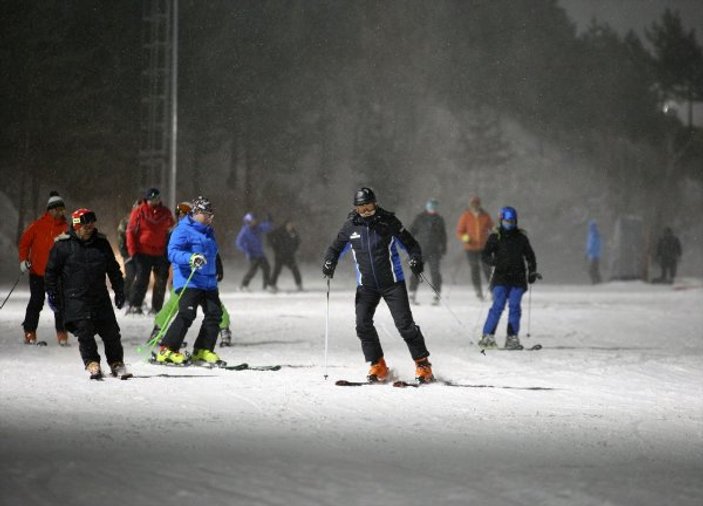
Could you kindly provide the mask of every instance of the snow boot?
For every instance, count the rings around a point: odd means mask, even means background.
[[[103,376],[99,362],[94,361],[88,363],[85,368],[90,373],[90,379],[100,380]]]
[[[367,376],[367,381],[374,383],[378,382],[380,383],[384,382],[388,379],[389,371],[387,366],[383,357],[378,360],[372,363]]]
[[[483,349],[492,349],[497,348],[497,344],[493,335],[488,334],[483,336],[482,337],[478,342],[478,346],[482,348]]]
[[[59,346],[65,347],[69,347],[68,340],[68,335],[66,331],[57,331],[57,339]]]
[[[112,377],[121,377],[127,375],[127,370],[125,365],[122,361],[118,361],[110,364],[110,369]]]
[[[156,357],[156,362],[160,364],[164,364],[185,365],[187,361],[187,357],[183,354],[179,352],[175,352],[169,349],[168,347],[162,346],[159,351]]]
[[[427,357],[421,359],[415,360],[416,366],[416,380],[421,383],[428,383],[433,382],[435,378],[434,378],[431,366],[431,364],[427,358]]]
[[[439,305],[440,301],[440,297],[439,294],[435,294],[433,298],[432,305],[435,306]]]
[[[142,315],[144,314],[141,306],[136,306],[130,305],[127,309],[125,313],[127,315]]]
[[[194,362],[204,362],[208,364],[215,364],[219,362],[222,362],[219,356],[215,352],[205,349],[198,349],[193,351],[191,358]]]
[[[523,347],[520,342],[518,336],[514,335],[508,335],[506,338],[505,345],[505,349],[510,350],[521,350],[524,348]]]
[[[229,328],[225,328],[220,330],[219,334],[220,338],[220,347],[230,347],[231,345],[231,336],[232,338],[231,332]]]
[[[410,292],[409,293],[409,298],[412,305],[419,305],[419,304],[417,300],[417,292],[418,291],[414,290]]]
[[[36,345],[36,332],[32,331],[25,331],[24,336],[24,344],[32,345]]]

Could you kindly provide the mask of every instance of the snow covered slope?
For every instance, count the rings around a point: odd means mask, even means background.
[[[59,348],[52,339],[50,315],[43,313],[39,333],[50,345],[44,348],[20,345],[26,290],[15,293],[0,314],[0,505],[333,505],[701,505],[703,500],[703,293],[698,280],[690,280],[689,290],[635,283],[613,283],[596,287],[536,285],[531,296],[530,335],[527,339],[528,297],[524,304],[522,337],[525,344],[542,343],[543,351],[481,353],[469,341],[477,338],[489,304],[477,302],[466,288],[447,286],[444,306],[431,307],[429,289],[423,288],[415,316],[425,333],[436,375],[462,386],[431,385],[417,389],[398,389],[391,386],[336,387],[336,379],[363,380],[366,369],[354,331],[353,291],[333,280],[327,381],[323,379],[325,296],[322,281],[305,293],[245,294],[226,291],[222,296],[232,314],[235,347],[216,350],[230,363],[282,364],[283,370],[270,372],[164,368],[145,363],[135,349],[152,329],[149,318],[119,316],[127,358],[135,379],[90,381],[81,364],[74,337],[70,349]],[[376,319],[388,362],[399,378],[412,379],[413,364],[383,305]],[[499,343],[503,342],[505,325],[501,322]]]

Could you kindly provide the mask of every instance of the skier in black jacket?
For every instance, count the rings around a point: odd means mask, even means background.
[[[78,338],[79,350],[85,366],[93,379],[101,378],[100,358],[94,336],[99,333],[104,343],[106,357],[112,374],[123,376],[126,372],[123,360],[120,329],[117,323],[105,281],[105,275],[109,277],[114,293],[115,306],[120,309],[125,301],[123,277],[111,246],[106,237],[95,229],[96,215],[93,211],[83,208],[72,212],[72,225],[68,233],[58,236],[50,254],[46,270],[46,290],[50,307],[54,310],[62,309],[67,329]]]
[[[517,228],[517,211],[511,207],[503,207],[500,212],[500,223],[489,236],[482,254],[482,261],[493,267],[491,286],[493,303],[483,328],[483,336],[478,344],[483,348],[496,348],[494,335],[506,303],[509,307],[507,334],[505,349],[522,349],[518,335],[520,329],[521,299],[527,288],[527,283],[532,283],[541,277],[536,271],[536,257],[524,230]]]
[[[285,223],[268,234],[268,241],[274,252],[274,266],[270,281],[270,285],[275,293],[278,291],[277,282],[283,266],[287,266],[291,270],[298,292],[303,290],[301,275],[297,263],[295,255],[300,243],[300,237],[294,223],[288,220],[284,222]]]
[[[447,250],[447,236],[444,218],[438,212],[438,200],[430,199],[426,203],[424,212],[418,214],[409,228],[410,233],[416,238],[422,249],[423,259],[429,268],[433,286],[436,291],[434,295],[433,304],[438,305],[442,286],[442,278],[440,270],[440,262]],[[419,276],[412,276],[410,280],[410,292],[412,303],[417,303],[416,295],[419,283]]]
[[[382,382],[388,379],[388,372],[378,334],[373,323],[375,311],[382,297],[386,301],[397,329],[405,341],[416,364],[416,378],[422,382],[429,382],[434,380],[423,335],[414,321],[410,307],[398,247],[406,249],[410,258],[409,265],[414,275],[422,274],[423,266],[421,247],[395,216],[377,205],[375,194],[370,188],[363,187],[355,192],[354,208],[326,253],[322,273],[332,279],[339,258],[348,248],[352,249],[357,271],[356,314],[356,329],[366,361],[372,363],[367,378],[372,382]]]

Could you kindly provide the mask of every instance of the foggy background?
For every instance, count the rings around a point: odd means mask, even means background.
[[[615,239],[618,220],[632,216],[642,222],[641,250],[644,256],[665,226],[672,226],[685,248],[680,275],[703,275],[703,141],[699,111],[703,95],[703,54],[699,27],[703,26],[703,8],[699,2],[678,1],[351,1],[181,0],[179,21],[177,201],[204,194],[215,203],[217,235],[227,262],[245,263],[232,245],[246,211],[270,213],[276,221],[295,219],[302,237],[301,261],[316,265],[351,207],[353,189],[361,184],[373,187],[381,203],[408,225],[430,197],[438,197],[451,239],[444,270],[450,279],[466,262],[452,231],[471,194],[479,195],[492,217],[505,205],[515,206],[536,250],[539,268],[548,281],[587,281],[584,252],[588,219],[598,220],[606,247],[602,263],[606,280],[619,245]],[[139,167],[144,71],[143,2],[73,1],[14,2],[2,0],[0,136],[0,245],[4,258],[15,259],[18,234],[44,211],[50,190],[59,190],[70,210],[87,206],[98,213],[98,227],[114,242],[116,225],[147,187],[164,185]],[[16,275],[16,262],[2,262],[4,277]],[[658,270],[645,258],[644,278],[658,276]]]

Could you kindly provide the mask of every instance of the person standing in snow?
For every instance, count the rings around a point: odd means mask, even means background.
[[[481,274],[481,269],[487,279],[490,283],[490,267],[481,261],[482,253],[489,235],[493,226],[493,222],[490,216],[481,206],[481,200],[477,195],[470,199],[468,208],[459,218],[456,229],[456,236],[462,243],[466,252],[470,268],[472,283],[477,297],[482,300],[484,298],[482,289]]]
[[[588,272],[592,284],[597,284],[601,282],[599,266],[601,254],[602,246],[600,233],[598,229],[597,222],[594,220],[590,220],[588,224],[588,231],[586,245],[586,257],[588,264]]]
[[[369,382],[383,382],[388,379],[389,373],[373,318],[380,300],[384,299],[390,311],[397,329],[405,341],[416,366],[416,380],[430,383],[434,378],[424,337],[419,327],[414,321],[410,306],[398,248],[404,248],[410,257],[409,266],[414,275],[419,276],[423,270],[421,247],[393,213],[378,207],[374,192],[368,186],[356,190],[353,202],[354,208],[326,252],[322,272],[328,279],[333,277],[340,256],[348,249],[352,249],[357,275],[357,286],[355,302],[356,316],[356,331],[360,341],[365,360],[371,364],[367,377]]]
[[[60,235],[50,253],[46,269],[45,284],[50,307],[56,312],[63,312],[66,328],[78,338],[79,350],[85,367],[93,379],[100,379],[102,374],[95,334],[99,334],[103,341],[106,359],[114,376],[126,374],[120,331],[110,299],[105,280],[106,275],[110,280],[114,295],[115,306],[120,310],[125,302],[123,277],[109,241],[95,228],[96,216],[92,210],[81,208],[71,214],[72,226],[67,234]]]
[[[243,277],[240,287],[240,291],[249,291],[248,285],[260,267],[262,271],[263,279],[263,289],[273,291],[270,287],[270,265],[266,257],[264,250],[263,236],[272,229],[272,223],[270,219],[259,222],[255,214],[249,211],[243,218],[243,225],[235,241],[235,246],[245,254],[250,263],[250,267]]]
[[[429,268],[433,286],[436,291],[434,295],[433,304],[438,304],[442,286],[442,278],[440,268],[440,262],[447,250],[447,236],[444,218],[438,212],[438,199],[429,199],[425,205],[425,209],[422,213],[418,214],[409,228],[410,234],[417,239],[423,254],[423,259]],[[410,290],[411,300],[415,305],[417,302],[417,291],[419,283],[419,276],[412,276],[410,280]]]
[[[494,335],[506,303],[509,309],[505,348],[511,350],[523,349],[519,339],[521,312],[521,300],[527,288],[527,283],[531,284],[542,277],[537,272],[536,258],[525,231],[517,227],[518,219],[517,211],[512,207],[503,207],[500,212],[500,222],[488,238],[482,254],[482,261],[493,267],[491,286],[493,301],[483,328],[483,335],[478,344],[482,349],[497,347]]]
[[[657,282],[672,284],[676,276],[678,263],[682,254],[682,248],[679,239],[673,234],[673,230],[669,227],[665,227],[662,237],[658,241],[656,253],[656,258],[661,268],[661,276]]]
[[[127,244],[127,230],[131,214],[131,210],[127,215],[122,218],[119,223],[117,228],[118,246],[118,251],[122,257],[124,268],[124,289],[127,299],[130,300],[133,282],[136,276],[136,268],[133,259],[129,254]],[[132,207],[132,211],[142,204],[142,200],[136,200]]]
[[[152,307],[151,311],[154,315],[161,309],[164,300],[169,270],[169,265],[166,255],[167,239],[169,230],[173,227],[175,221],[169,209],[162,205],[159,189],[151,188],[146,192],[144,202],[132,211],[127,230],[127,245],[129,258],[135,263],[136,274],[130,296],[130,306],[127,311],[128,314],[142,314],[142,305],[146,295],[152,270],[155,278],[152,294]]]
[[[160,349],[156,357],[156,363],[182,365],[190,360],[180,350],[185,336],[195,318],[198,305],[202,307],[204,315],[203,321],[193,347],[193,352],[190,358],[194,363],[217,364],[223,363],[213,349],[216,344],[222,312],[218,288],[216,260],[218,253],[218,247],[212,224],[214,212],[211,202],[203,196],[198,196],[192,203],[192,209],[189,215],[180,220],[171,235],[168,246],[168,256],[173,268],[173,286],[176,294],[180,294],[178,312],[162,340]]]
[[[300,243],[300,237],[293,221],[286,220],[284,224],[272,231],[268,236],[269,243],[274,251],[274,267],[270,282],[273,292],[277,291],[277,281],[283,266],[288,267],[292,272],[296,286],[299,292],[303,290],[301,275],[297,263],[295,255]]]
[[[37,338],[36,333],[39,321],[40,313],[44,305],[45,297],[45,268],[56,237],[67,231],[68,227],[65,215],[65,203],[58,193],[52,190],[47,204],[46,213],[28,226],[21,236],[18,247],[20,267],[22,273],[29,272],[30,299],[27,306],[23,323],[25,344],[37,344]],[[68,338],[61,313],[54,312],[54,322],[58,344],[65,347],[68,343]]]

